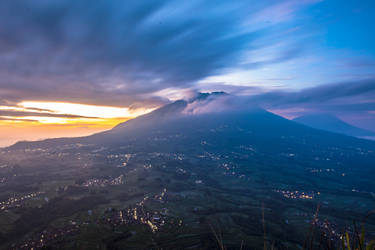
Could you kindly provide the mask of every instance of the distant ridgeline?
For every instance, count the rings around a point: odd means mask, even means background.
[[[356,127],[347,123],[343,121],[337,117],[331,114],[309,114],[311,115],[306,115],[295,118],[294,121],[298,122],[307,126],[336,133],[339,133],[352,136],[359,137],[375,137],[375,132]]]

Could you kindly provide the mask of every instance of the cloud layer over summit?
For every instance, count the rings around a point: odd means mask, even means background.
[[[314,0],[275,0],[257,1],[235,0],[231,1],[221,0],[214,1],[194,0],[190,1],[170,0],[123,1],[119,0],[76,1],[64,0],[2,0],[0,4],[0,106],[19,108],[20,103],[27,101],[76,103],[127,108],[131,110],[141,108],[145,109],[154,108],[174,99],[186,96],[192,91],[225,91],[241,95],[256,95],[263,98],[260,102],[265,103],[268,96],[273,96],[277,93],[282,102],[292,104],[304,96],[295,96],[313,90],[328,83],[349,83],[353,86],[367,82],[372,86],[375,78],[375,35],[371,31],[375,22],[373,1],[350,2]],[[372,118],[374,110],[368,110],[369,105],[364,105],[359,92],[355,100],[349,97],[347,104],[357,104],[356,108],[366,106],[367,120]],[[6,119],[13,120],[13,116],[2,116],[2,120]],[[366,103],[371,102],[366,92]],[[10,115],[18,110],[5,112]],[[21,110],[23,117],[28,110]],[[49,114],[53,117],[62,115]]]

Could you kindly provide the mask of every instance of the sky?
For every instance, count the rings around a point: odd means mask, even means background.
[[[332,113],[357,126],[375,131],[375,35],[373,28],[375,21],[375,2],[371,0],[352,1],[320,0],[270,0],[258,1],[236,0],[189,0],[143,0],[95,0],[38,0],[1,0],[0,5],[0,146],[9,145],[19,140],[32,140],[55,137],[86,135],[111,128],[120,122],[139,116],[177,99],[186,98],[197,92],[224,91],[238,97],[248,99],[267,109],[289,118],[316,112]]]

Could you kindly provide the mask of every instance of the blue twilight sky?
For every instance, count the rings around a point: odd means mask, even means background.
[[[262,1],[228,0],[163,0],[126,0],[83,0],[79,1],[59,0],[2,0],[0,4],[0,107],[14,108],[11,115],[4,115],[4,110],[0,110],[0,120],[13,119],[21,116],[16,109],[22,101],[50,101],[134,108],[153,108],[175,99],[187,97],[197,91],[224,91],[256,100],[258,104],[288,117],[292,117],[307,113],[324,112],[333,113],[354,124],[375,131],[375,1],[327,0],[268,0]],[[22,110],[22,117],[27,117],[28,110]]]

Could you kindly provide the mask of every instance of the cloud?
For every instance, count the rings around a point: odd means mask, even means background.
[[[195,97],[189,101],[188,101],[187,105],[183,111],[184,114],[188,115],[192,115],[208,113],[217,112],[225,112],[231,110],[239,108],[231,105],[231,101],[236,99],[232,97],[234,96],[229,96],[222,92],[214,92],[210,94],[197,93]]]
[[[266,25],[275,24],[283,22],[288,21],[294,17],[296,11],[304,5],[313,4],[323,1],[321,0],[290,0],[288,1],[281,1],[275,4],[263,9],[263,10],[258,12],[251,20],[252,22],[256,23],[260,22]]]
[[[227,68],[240,64],[242,52],[256,50],[264,45],[255,42],[260,39],[276,25],[289,20],[299,8],[315,1],[285,1],[284,6],[278,1],[268,1],[256,4],[251,1],[202,1],[150,0],[144,1],[100,0],[96,1],[86,0],[76,1],[58,0],[54,1],[4,0],[0,4],[0,102],[15,103],[24,100],[66,101],[93,104],[146,106],[154,106],[167,102],[164,98],[158,97],[153,94],[169,88],[189,88],[201,79]],[[272,59],[258,62],[247,67],[258,67],[266,64],[282,62],[298,55],[299,51],[289,49]],[[253,22],[249,24],[247,19],[258,16],[263,23],[262,11],[270,6],[266,13],[274,14],[282,9],[283,13],[269,25],[265,26]]]
[[[20,119],[5,117],[0,117],[0,121],[4,121],[19,122],[39,122],[36,120],[32,119],[28,119],[18,118]]]
[[[0,117],[33,117],[37,116],[44,117],[51,117],[68,118],[72,119],[77,118],[88,118],[86,119],[95,118],[99,118],[97,117],[89,117],[76,115],[66,114],[57,114],[42,112],[21,111],[10,110],[0,110]]]
[[[284,91],[274,91],[254,96],[249,98],[249,101],[256,102],[271,107],[291,106],[300,104],[302,105],[311,104],[315,105],[325,103],[339,102],[343,100],[346,105],[351,102],[356,103],[360,103],[367,100],[375,100],[375,79],[369,79],[369,80],[341,82],[337,83],[320,85],[316,87],[308,88],[297,91],[288,92]]]
[[[277,55],[272,58],[259,61],[255,61],[242,64],[241,63],[241,68],[248,69],[257,69],[268,65],[280,63],[288,61],[293,59],[300,55],[304,50],[302,46],[300,45],[295,45],[295,47],[291,48],[288,47],[283,50]]]
[[[237,96],[232,94],[228,94],[224,92],[213,92],[209,93],[196,93],[195,97],[187,101],[187,105],[183,111],[184,114],[188,115],[192,115],[210,113],[233,112],[242,111],[257,110],[259,109],[259,105],[252,103],[250,104],[248,100],[250,98],[247,96]]]

